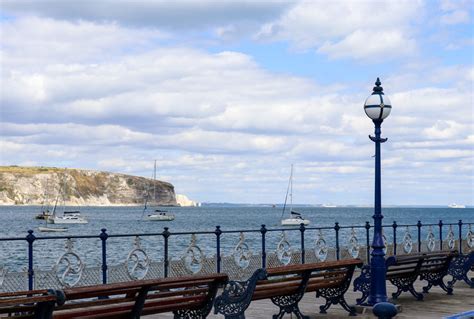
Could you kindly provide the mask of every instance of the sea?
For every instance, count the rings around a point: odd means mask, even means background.
[[[171,234],[169,241],[169,256],[176,259],[180,257],[190,244],[198,245],[205,255],[211,256],[216,254],[216,235],[213,233],[217,225],[221,227],[221,254],[230,256],[240,240],[245,241],[253,252],[261,251],[261,234],[258,229],[264,224],[270,230],[266,235],[266,250],[274,250],[279,241],[285,236],[295,249],[301,246],[301,234],[297,227],[283,231],[279,223],[282,216],[282,207],[248,206],[217,206],[195,207],[170,207],[164,208],[176,217],[174,221],[166,222],[144,221],[142,207],[66,207],[66,210],[80,210],[81,214],[87,217],[89,223],[84,225],[67,225],[68,233],[40,233],[37,227],[44,226],[44,222],[33,218],[42,211],[40,206],[0,206],[0,268],[17,271],[26,267],[28,263],[27,243],[25,239],[28,230],[33,230],[33,234],[38,237],[33,244],[34,267],[41,269],[48,269],[54,266],[57,259],[66,251],[67,236],[73,237],[70,250],[78,254],[90,265],[99,265],[101,261],[101,242],[98,237],[103,227],[111,237],[107,241],[107,258],[109,264],[119,264],[126,259],[130,251],[138,247],[146,251],[152,260],[163,260],[164,248],[164,238],[160,235],[167,226]],[[325,228],[321,232],[316,229],[308,229],[305,233],[305,249],[311,248],[320,235],[331,245],[335,245],[335,232],[333,228],[337,221],[342,228],[339,234],[341,247],[354,233],[362,246],[366,243],[366,231],[363,227],[366,221],[372,222],[373,208],[349,207],[338,207],[330,208],[307,206],[301,206],[295,209],[312,222],[308,227]],[[438,207],[385,207],[383,211],[384,216],[383,225],[391,225],[395,221],[400,225],[415,225],[419,219],[423,224],[437,224],[441,220],[445,223],[469,222],[474,223],[474,208],[457,209]],[[415,226],[398,226],[397,231],[397,243],[402,239],[407,230],[416,242],[417,230]],[[393,227],[385,227],[384,233],[389,242],[393,240]],[[429,227],[422,227],[422,238],[430,232]],[[432,231],[438,238],[439,232],[438,226],[432,226]],[[443,238],[449,233],[449,226],[443,226]],[[458,238],[458,228],[456,224],[452,229]],[[462,231],[464,236],[469,229],[465,225]],[[91,235],[95,238],[76,238],[85,235]],[[348,226],[360,226],[353,229]]]

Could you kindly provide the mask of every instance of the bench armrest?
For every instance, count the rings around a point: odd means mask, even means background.
[[[227,285],[225,286],[222,294],[215,299],[214,308],[215,315],[216,314],[220,313],[225,315],[237,312],[238,313],[243,312],[249,305],[255,290],[256,285],[259,280],[263,280],[267,278],[267,273],[265,269],[257,269],[251,277],[246,281],[229,281]]]

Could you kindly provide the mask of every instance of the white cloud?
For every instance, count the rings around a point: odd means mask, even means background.
[[[318,52],[327,54],[332,58],[352,57],[358,59],[367,59],[378,55],[395,56],[411,54],[417,49],[413,37],[411,24],[415,18],[420,19],[420,13],[422,5],[422,1],[302,1],[285,13],[279,20],[265,24],[256,37],[263,40],[277,41],[281,40],[288,41],[296,47],[303,50],[316,48]]]
[[[371,83],[362,83],[365,73],[355,80],[340,79],[338,84],[319,85],[309,78],[266,70],[248,54],[231,51],[210,52],[185,46],[164,45],[160,41],[168,36],[155,30],[134,29],[111,23],[71,22],[29,17],[3,23],[9,32],[2,35],[1,164],[35,163],[45,165],[102,169],[150,176],[153,160],[157,158],[162,178],[168,178],[180,190],[190,191],[189,196],[200,200],[255,201],[277,201],[286,186],[290,162],[296,163],[302,202],[325,202],[330,190],[345,190],[340,198],[358,203],[371,200],[373,161],[373,145],[366,136],[373,133],[373,125],[363,112],[363,101],[370,92]],[[472,67],[463,65],[434,67],[429,63],[390,73],[383,85],[393,104],[392,115],[383,123],[383,131],[390,139],[383,147],[384,179],[402,194],[416,191],[416,187],[437,177],[448,186],[455,177],[452,168],[457,166],[468,176],[461,182],[467,190],[472,180],[472,147],[474,139],[472,109]],[[368,37],[369,22],[357,17],[357,12],[349,12],[348,19],[358,27],[352,31],[346,20],[332,30],[332,38],[318,35],[317,43],[307,40],[315,48],[331,42],[327,49],[345,45],[345,50],[354,50],[348,40],[354,32]],[[355,48],[354,55],[362,58],[381,52],[381,48]],[[411,11],[387,18],[405,25]],[[411,35],[402,30],[397,45],[402,46],[412,41]],[[382,33],[391,31],[378,16],[374,20]],[[368,92],[362,93],[347,90],[348,87],[365,87]],[[392,13],[405,7],[393,3]],[[273,39],[286,35],[285,30],[280,30]],[[466,193],[457,183],[453,189]],[[417,48],[408,46],[406,54]],[[329,56],[340,54],[334,49]]]

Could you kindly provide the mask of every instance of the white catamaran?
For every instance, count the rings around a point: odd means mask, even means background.
[[[155,208],[153,213],[146,214],[146,213],[148,209],[149,187],[147,190],[147,194],[145,198],[145,203],[143,211],[143,215],[147,214],[146,215],[143,219],[150,221],[172,221],[176,218],[173,214],[169,214],[167,211]],[[154,163],[153,184],[153,201],[156,201],[156,159]]]
[[[293,211],[293,193],[292,195],[293,189],[293,163],[291,166],[291,171],[288,186],[281,218],[281,225],[286,226],[298,226],[301,224],[307,225],[311,222],[307,219],[304,219],[302,215],[300,213]],[[288,197],[289,195],[290,201],[290,217],[285,219],[283,219],[285,212]]]

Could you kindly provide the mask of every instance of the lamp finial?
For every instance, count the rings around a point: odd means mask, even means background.
[[[373,89],[373,94],[383,94],[383,87],[379,86],[381,85],[381,82],[378,76],[377,79],[375,83],[376,86]]]

